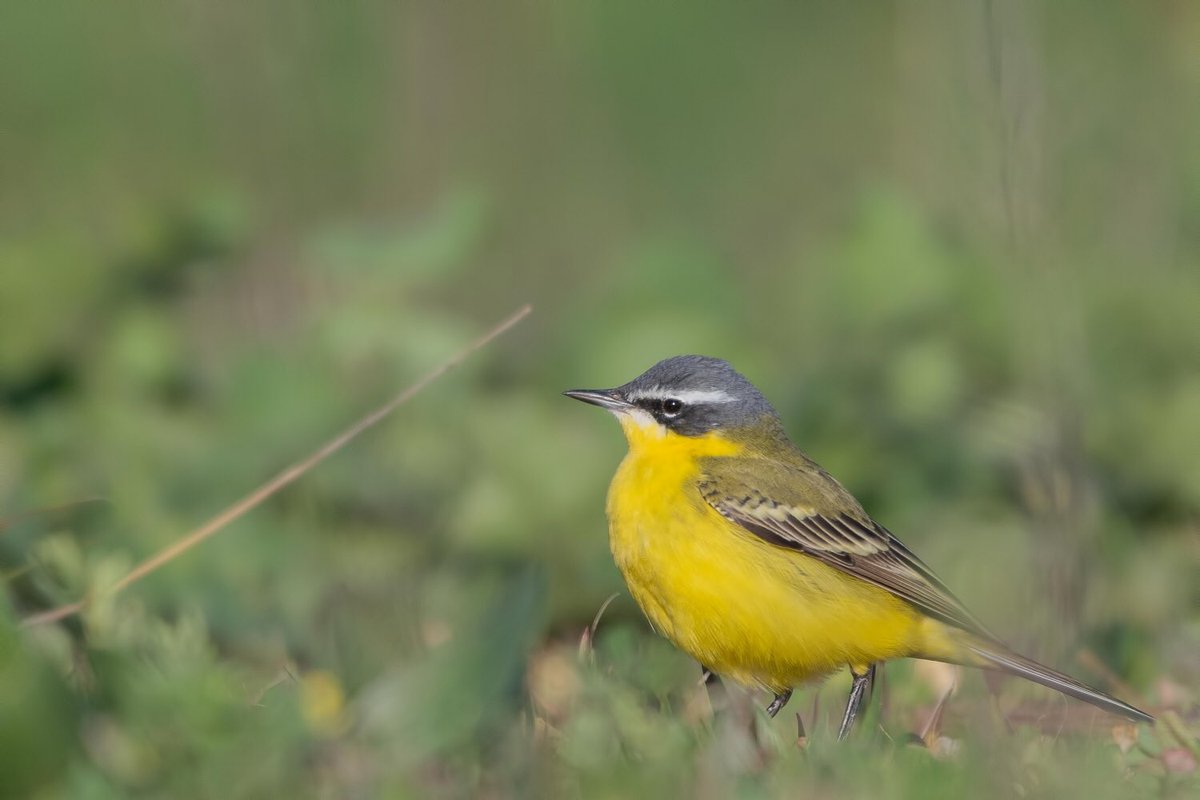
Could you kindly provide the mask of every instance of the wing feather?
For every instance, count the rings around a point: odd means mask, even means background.
[[[893,534],[870,518],[842,487],[815,464],[795,466],[755,458],[754,469],[716,476],[712,465],[697,485],[702,498],[721,515],[763,540],[777,546],[800,551],[842,571],[883,588],[926,613],[950,625],[992,639],[996,638],[973,616],[934,573]],[[817,502],[792,501],[749,487],[742,475],[761,474],[767,464],[771,473],[762,485],[786,489],[775,495],[797,495]]]

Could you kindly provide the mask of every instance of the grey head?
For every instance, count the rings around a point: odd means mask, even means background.
[[[759,424],[766,420],[776,425],[778,418],[775,410],[757,388],[725,360],[697,355],[680,355],[660,361],[635,379],[614,389],[600,390],[575,390],[564,392],[567,396],[605,408],[617,414],[643,412],[671,431],[686,436],[698,436],[715,430],[736,428]]]

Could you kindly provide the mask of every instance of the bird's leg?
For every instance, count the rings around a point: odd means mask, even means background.
[[[853,681],[842,722],[838,734],[838,741],[844,740],[858,715],[865,699],[869,697],[874,680],[876,665],[872,664],[862,673],[857,673],[851,668]]]
[[[777,693],[766,709],[767,715],[773,719],[788,702],[792,695],[792,690],[788,689],[780,693]]]

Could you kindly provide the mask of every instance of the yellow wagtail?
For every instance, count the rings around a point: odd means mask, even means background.
[[[787,703],[793,687],[848,666],[854,679],[838,738],[845,737],[870,686],[876,664],[893,658],[914,657],[1000,670],[1026,678],[1135,721],[1153,722],[1147,713],[1014,652],[987,631],[919,558],[867,513],[844,487],[791,443],[774,408],[752,384],[722,359],[683,355],[660,362],[633,381],[611,390],[569,390],[565,395],[607,409],[618,418],[630,447],[611,484],[607,504],[612,554],[632,594],[654,628],[698,661],[706,671],[775,694],[767,711],[772,717]]]

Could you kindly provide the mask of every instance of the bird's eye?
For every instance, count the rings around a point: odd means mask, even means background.
[[[664,413],[668,415],[674,416],[680,413],[683,408],[683,402],[674,398],[668,398],[663,401],[662,408]]]

